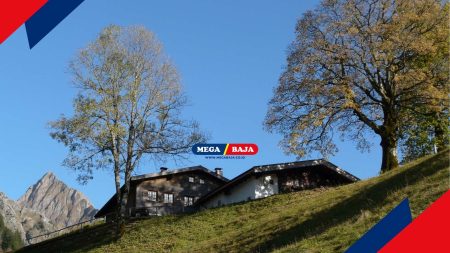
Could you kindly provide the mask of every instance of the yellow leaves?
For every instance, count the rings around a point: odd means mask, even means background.
[[[297,39],[289,57],[289,68],[283,75],[271,105],[278,110],[269,110],[270,120],[265,123],[284,134],[284,144],[289,151],[296,154],[307,153],[311,150],[329,150],[332,143],[326,138],[330,131],[338,129],[346,134],[353,131],[361,131],[361,126],[366,127],[381,135],[380,126],[387,117],[398,119],[398,115],[419,103],[429,101],[434,106],[443,101],[448,92],[448,88],[442,88],[448,79],[449,34],[448,21],[448,3],[444,9],[436,0],[424,0],[375,1],[370,7],[365,1],[336,1],[331,5],[325,4],[301,18],[297,27]]]
[[[359,33],[359,31],[357,27],[353,26],[352,25],[349,29],[348,27],[347,33],[350,35],[355,35]]]
[[[357,104],[352,100],[344,100],[346,101],[342,104],[342,108],[345,109],[353,109],[358,108]]]
[[[323,121],[319,119],[314,119],[316,120],[313,120],[312,124],[314,127],[318,127],[322,125],[323,123]]]

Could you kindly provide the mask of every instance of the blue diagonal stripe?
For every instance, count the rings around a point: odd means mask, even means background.
[[[346,253],[375,253],[383,247],[387,243],[392,239],[412,221],[411,211],[410,211],[408,199],[405,199],[378,223],[375,225],[346,251]]]
[[[75,9],[85,0],[49,0],[47,4],[45,5],[29,19],[26,23],[26,29],[30,48],[32,48],[50,32]]]

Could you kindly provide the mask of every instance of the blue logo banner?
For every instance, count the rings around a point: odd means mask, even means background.
[[[399,233],[409,224],[412,222],[412,216],[410,210],[409,203],[408,199],[405,199],[379,222],[375,225],[365,234],[348,249],[345,253],[375,253],[391,240]]]
[[[27,20],[25,24],[30,48],[32,48],[41,40],[74,10],[85,0],[49,0],[47,4],[46,4],[35,13],[31,18]]]

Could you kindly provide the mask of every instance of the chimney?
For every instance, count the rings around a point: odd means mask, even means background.
[[[168,170],[168,168],[166,167],[160,167],[160,172],[164,172]]]
[[[216,175],[221,176],[223,176],[223,172],[222,168],[215,168],[215,171]]]

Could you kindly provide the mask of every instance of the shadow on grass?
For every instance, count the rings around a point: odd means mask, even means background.
[[[107,223],[76,231],[51,239],[25,247],[14,252],[15,253],[71,253],[86,252],[93,249],[119,241],[117,240],[116,233],[116,223]],[[126,225],[126,230],[130,229],[133,225],[135,223],[160,217],[143,217],[129,220]],[[172,217],[171,222],[176,223],[184,215],[177,215]]]
[[[83,252],[116,241],[115,230],[115,224],[111,223],[106,223],[70,233],[51,239],[25,247],[14,252],[17,253],[56,253]]]
[[[301,223],[292,228],[280,233],[250,250],[250,252],[269,252],[294,242],[299,241],[308,237],[320,234],[330,228],[348,220],[360,214],[361,210],[378,208],[384,205],[387,197],[392,192],[405,187],[433,174],[448,166],[448,158],[446,158],[448,150],[433,157],[428,158],[413,166],[397,174],[390,176],[384,180],[375,184],[362,189],[357,193],[351,197],[340,202],[326,210],[320,212],[314,215],[308,220]],[[342,248],[338,245],[335,249],[336,252],[346,250]]]
[[[394,172],[372,185],[364,186],[350,197],[337,203],[331,207],[315,214],[308,220],[301,223],[272,237],[250,249],[249,252],[269,252],[294,242],[322,233],[328,229],[348,220],[358,216],[363,209],[372,209],[380,207],[386,204],[386,198],[390,193],[415,183],[424,178],[432,175],[448,166],[447,150],[437,155],[423,160],[419,163],[407,169],[400,172]],[[77,252],[84,252],[115,242],[114,229],[114,224],[103,224],[96,227],[94,227],[46,241],[16,251],[16,253],[51,253],[62,252],[66,253]],[[167,221],[171,223],[177,223],[186,216],[195,216],[199,213],[176,216]],[[343,251],[346,249],[339,245],[334,251]],[[222,243],[230,245],[231,242],[221,242],[219,246],[223,246]],[[350,245],[343,245],[346,247]]]

